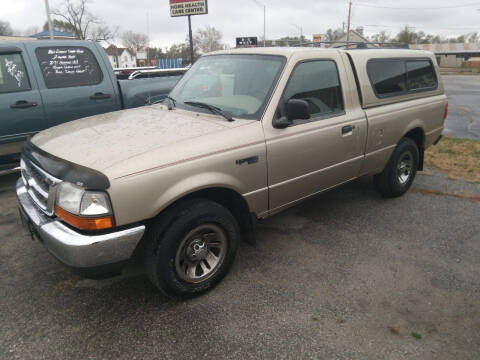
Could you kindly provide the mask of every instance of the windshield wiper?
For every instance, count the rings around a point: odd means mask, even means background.
[[[196,107],[204,108],[210,110],[211,112],[222,116],[230,122],[234,121],[232,115],[216,106],[207,103],[195,101],[185,101],[184,104]]]
[[[154,102],[151,104],[156,104],[164,102],[166,100],[168,100],[168,110],[174,110],[172,109],[176,108],[176,100],[168,95],[163,98],[163,99]]]

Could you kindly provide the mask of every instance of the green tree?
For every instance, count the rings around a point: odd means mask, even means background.
[[[69,23],[68,22],[57,19],[53,19],[52,21],[52,25],[53,29],[63,32],[69,33],[75,35],[76,32],[74,27]],[[48,31],[49,29],[48,22],[44,22],[46,23],[43,26],[43,31]]]
[[[342,28],[339,28],[334,30],[330,28],[331,29],[328,29],[325,35],[325,41],[333,41],[337,40],[341,38],[345,35],[345,33]]]

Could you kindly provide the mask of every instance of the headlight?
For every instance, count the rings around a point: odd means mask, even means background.
[[[92,191],[87,191],[80,187],[68,182],[63,182],[58,185],[55,210],[57,216],[67,223],[79,229],[86,230],[98,230],[110,228],[114,226],[112,210],[108,194],[104,192]]]

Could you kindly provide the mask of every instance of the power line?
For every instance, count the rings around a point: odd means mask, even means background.
[[[437,10],[448,9],[464,7],[473,7],[480,6],[480,2],[471,3],[456,5],[445,6],[429,7],[394,7],[379,5],[368,3],[355,2],[355,6],[360,7],[379,8],[383,9],[402,10]]]
[[[435,29],[456,30],[479,30],[480,28],[478,27],[447,27],[441,26],[437,27],[429,26],[424,26],[420,25],[412,26],[408,25],[407,27],[409,28],[416,29],[420,28],[429,29]],[[355,24],[356,27],[368,27],[389,28],[403,28],[406,26],[404,25],[400,25],[396,26],[392,25],[385,25],[377,24],[375,25],[371,24],[361,25]]]

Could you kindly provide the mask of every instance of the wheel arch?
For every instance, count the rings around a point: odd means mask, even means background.
[[[409,130],[403,137],[404,138],[408,138],[414,141],[417,145],[419,151],[419,155],[418,170],[422,171],[424,166],[424,152],[425,136],[425,132],[423,128],[419,126],[418,126]]]
[[[168,210],[184,201],[195,198],[211,200],[218,203],[228,209],[236,219],[240,228],[242,239],[249,243],[254,244],[255,242],[255,224],[257,219],[256,214],[252,212],[247,201],[238,191],[226,186],[207,186],[181,194],[172,199],[164,208],[159,211],[156,217],[160,216]]]

